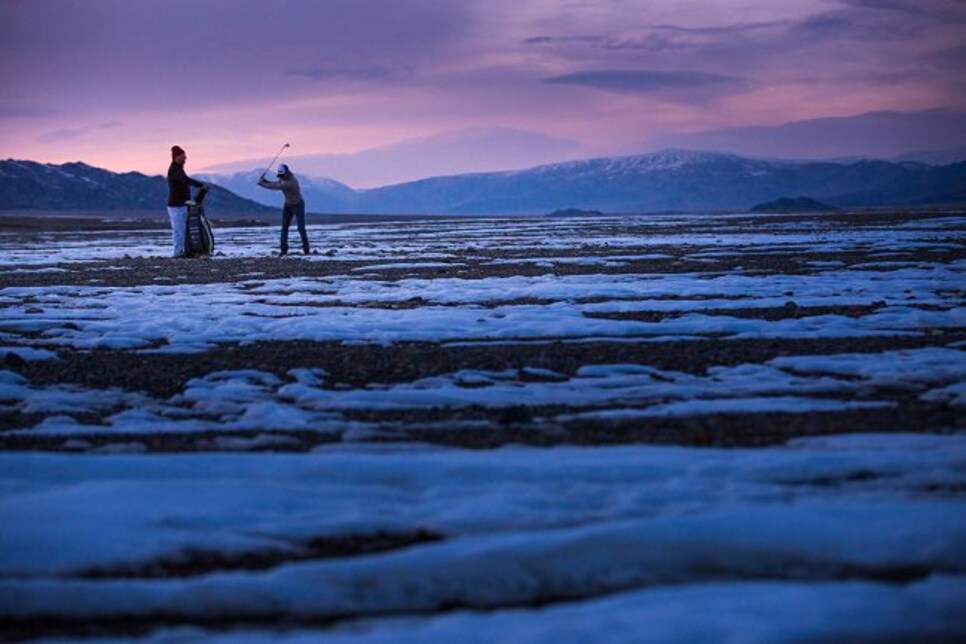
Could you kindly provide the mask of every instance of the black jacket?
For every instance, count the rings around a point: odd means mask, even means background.
[[[184,206],[187,201],[190,200],[190,186],[200,187],[204,185],[202,182],[192,179],[186,175],[183,165],[172,161],[167,174],[167,179],[169,190],[168,207],[177,207]]]

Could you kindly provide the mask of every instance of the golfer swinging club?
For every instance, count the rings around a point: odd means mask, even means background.
[[[310,249],[305,224],[305,203],[301,193],[299,182],[286,164],[280,164],[277,170],[278,181],[267,181],[263,173],[257,184],[264,188],[272,190],[281,190],[284,195],[284,204],[282,214],[282,221],[280,255],[285,256],[288,252],[288,232],[293,216],[297,217],[297,226],[302,242],[303,252],[308,256]]]

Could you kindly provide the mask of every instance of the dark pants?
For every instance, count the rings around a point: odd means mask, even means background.
[[[293,216],[297,218],[297,226],[301,239],[304,253],[309,253],[309,244],[305,224],[305,205],[304,201],[297,204],[285,204],[282,213],[281,248],[282,253],[288,253],[288,232]]]

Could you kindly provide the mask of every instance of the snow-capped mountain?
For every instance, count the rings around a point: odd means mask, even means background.
[[[168,193],[166,179],[161,176],[148,176],[137,172],[117,173],[78,162],[57,165],[18,160],[0,161],[0,209],[11,210],[101,211],[106,214],[139,211],[155,211],[164,214]],[[215,185],[204,203],[209,216],[251,215],[265,213],[268,209]]]
[[[329,178],[308,176],[298,173],[297,177],[309,210],[313,212],[345,212],[347,207],[357,198],[357,193],[351,187]],[[236,194],[264,205],[278,207],[283,202],[280,192],[265,189],[258,186],[257,182],[265,168],[261,168],[230,174],[198,174],[199,178],[227,189]],[[269,180],[275,180],[274,172],[268,175]]]
[[[749,165],[760,163],[747,158],[729,154],[701,151],[669,149],[658,152],[639,155],[575,160],[566,162],[544,165],[522,171],[507,173],[508,174],[520,174],[524,172],[547,173],[593,173],[603,175],[613,175],[631,173],[643,174],[652,172],[677,170],[691,165],[730,162],[745,162]]]
[[[756,204],[791,195],[805,195],[834,205],[847,206],[957,202],[966,200],[966,163],[935,167],[917,163],[892,163],[880,161],[862,161],[848,164],[747,158],[734,155],[680,150],[667,150],[651,154],[583,160],[542,166],[522,171],[440,177],[360,192],[360,211],[377,213],[394,212],[474,214],[493,213],[543,213],[566,208],[593,209],[614,212],[645,212],[649,211],[746,209]]]

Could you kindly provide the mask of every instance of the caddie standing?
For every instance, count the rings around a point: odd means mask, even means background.
[[[167,208],[171,225],[173,246],[173,257],[185,257],[185,245],[187,214],[187,207],[186,202],[190,200],[190,186],[202,187],[206,184],[186,176],[184,168],[187,156],[185,151],[179,146],[175,145],[171,149],[172,161],[168,169],[167,178],[169,193]]]

